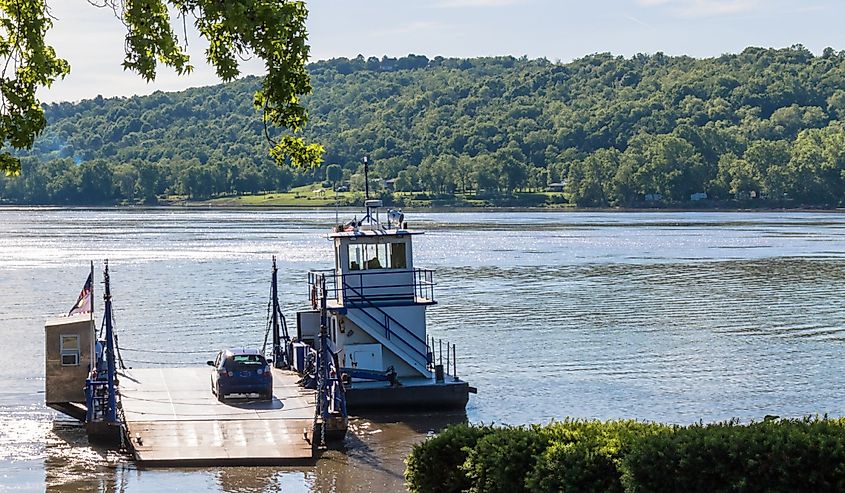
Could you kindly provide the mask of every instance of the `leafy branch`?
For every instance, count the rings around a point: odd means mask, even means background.
[[[305,67],[309,51],[305,26],[307,11],[304,1],[265,0],[88,0],[92,6],[112,9],[126,28],[124,69],[136,72],[146,81],[155,80],[159,62],[172,68],[180,75],[188,74],[194,69],[186,52],[187,36],[184,24],[189,16],[193,18],[195,27],[210,43],[205,56],[222,80],[231,81],[240,75],[239,62],[251,54],[264,60],[267,73],[260,89],[254,95],[254,106],[262,111],[265,126],[279,127],[290,132],[277,139],[264,132],[272,146],[270,154],[278,164],[289,163],[297,168],[318,165],[322,161],[323,147],[317,144],[308,144],[298,135],[307,122],[307,113],[299,99],[311,91],[310,78]],[[57,57],[54,49],[44,43],[45,33],[53,26],[45,0],[0,0],[0,60],[4,61],[0,81],[0,131],[3,135],[0,170],[8,174],[19,174],[21,164],[8,148],[29,149],[46,124],[43,111],[35,93],[38,87],[49,87],[55,80],[68,74],[70,69],[67,62]],[[175,32],[169,8],[174,9],[182,20],[185,40],[182,46]]]

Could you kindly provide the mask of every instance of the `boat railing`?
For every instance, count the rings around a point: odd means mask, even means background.
[[[86,382],[86,392],[87,422],[103,421],[107,419],[106,412],[108,408],[108,382],[104,380],[98,380],[89,378]]]
[[[457,352],[455,344],[445,340],[431,337],[430,343],[427,341],[426,345],[428,369],[433,372],[436,380],[442,382],[448,378],[454,381],[459,381],[457,369]],[[444,355],[444,345],[445,347],[445,358]]]
[[[333,270],[315,270],[308,273],[308,288],[313,303],[317,280],[320,275],[325,275],[327,296],[331,300],[345,304],[353,304],[367,300],[371,302],[398,302],[435,303],[434,291],[435,283],[433,279],[434,270],[417,268],[409,270],[374,270],[340,274]]]

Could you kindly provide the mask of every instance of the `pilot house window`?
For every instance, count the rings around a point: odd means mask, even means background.
[[[390,243],[368,244],[351,244],[348,246],[349,266],[349,270],[353,271],[358,270],[391,269],[403,269],[407,268],[406,250],[405,242],[391,242]]]
[[[406,253],[406,247],[405,243],[395,243],[389,243],[390,250],[391,268],[398,269],[403,269],[407,268]]]
[[[61,366],[78,366],[80,358],[80,339],[78,335],[61,335],[60,348]]]

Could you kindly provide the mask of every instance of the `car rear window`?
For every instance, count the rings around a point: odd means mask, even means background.
[[[237,371],[255,369],[262,367],[267,364],[264,357],[259,355],[232,355],[225,362],[224,367],[229,370],[233,371]]]

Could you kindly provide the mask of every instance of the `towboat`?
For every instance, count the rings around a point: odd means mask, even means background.
[[[408,229],[403,212],[389,209],[382,214],[383,203],[379,200],[366,200],[363,218],[335,225],[326,238],[333,243],[333,269],[310,271],[307,278],[310,308],[296,312],[296,334],[287,341],[277,341],[276,348],[284,351],[274,359],[279,364],[289,364],[291,368],[303,374],[308,372],[310,357],[319,349],[321,332],[327,337],[336,373],[332,376],[342,383],[348,412],[436,409],[465,409],[470,394],[477,391],[457,375],[457,347],[448,341],[436,340],[428,334],[425,311],[436,304],[434,271],[415,266],[413,240],[424,232]]]

